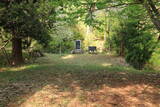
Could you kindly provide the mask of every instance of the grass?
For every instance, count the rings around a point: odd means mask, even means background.
[[[86,54],[80,55],[61,55],[47,54],[46,57],[39,58],[34,64],[30,64],[19,67],[7,68],[1,68],[0,75],[0,107],[6,107],[4,106],[13,107],[63,107],[97,107],[128,106],[132,105],[137,106],[142,105],[147,106],[151,106],[155,107],[160,105],[160,89],[159,91],[160,83],[160,75],[159,71],[139,71],[134,69],[127,64],[125,62],[123,58],[117,57],[110,55],[98,54],[100,55],[90,55]]]

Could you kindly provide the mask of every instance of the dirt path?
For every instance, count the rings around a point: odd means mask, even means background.
[[[7,71],[0,72],[0,106],[13,107],[160,107],[160,73],[156,72],[152,72],[138,71],[134,70],[128,66],[122,58],[120,58],[108,55],[67,55],[63,56],[53,55],[47,55],[47,57],[42,58],[38,60],[39,64],[38,65],[26,66],[26,68],[20,69],[14,70],[10,69],[11,71]]]

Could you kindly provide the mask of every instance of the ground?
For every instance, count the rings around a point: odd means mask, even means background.
[[[0,68],[0,107],[160,107],[160,71],[139,71],[135,70],[125,63],[124,59],[116,56],[100,54],[98,55],[90,55],[86,54],[82,55],[61,55],[46,54],[46,56],[37,60],[34,64],[30,64],[19,67],[13,68]]]

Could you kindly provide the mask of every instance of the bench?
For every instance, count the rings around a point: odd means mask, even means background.
[[[89,53],[96,53],[97,51],[97,47],[95,46],[89,46],[88,49]]]

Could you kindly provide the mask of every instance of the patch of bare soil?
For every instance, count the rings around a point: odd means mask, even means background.
[[[5,84],[3,87],[3,84],[0,88],[0,107],[4,105],[7,105],[8,102],[13,102],[19,100],[17,99],[16,98],[22,95],[24,95],[30,92],[33,86],[32,85],[32,84],[13,83],[14,84]]]
[[[115,72],[116,68],[112,73],[112,69],[95,70],[84,69],[89,67],[85,63],[91,63],[91,61],[93,65],[99,64],[103,66],[107,66],[108,64],[115,65],[111,63],[114,58],[110,58],[88,56],[89,58],[85,61],[86,57],[79,57],[81,58],[68,59],[64,59],[65,65],[57,64],[57,60],[54,62],[48,64],[48,66],[43,66],[32,71],[29,70],[21,72],[13,72],[3,73],[4,77],[0,78],[0,107],[160,107],[160,73],[150,73],[130,72],[125,68],[123,72],[119,71]],[[79,66],[80,62],[78,61],[84,62],[83,66]],[[120,63],[125,63],[120,59],[117,65]],[[79,65],[74,68],[72,64],[76,64]],[[99,61],[95,59],[101,60]],[[69,62],[73,62],[71,64]]]
[[[76,84],[72,84],[72,89],[70,89],[70,91],[59,90],[59,87],[55,85],[47,85],[45,86],[40,90],[31,95],[27,95],[27,94],[19,99],[23,101],[21,101],[8,104],[8,107],[160,107],[160,89],[147,85],[143,84],[139,85],[132,84],[124,87],[115,87],[115,88],[104,85],[99,89],[97,90],[84,90],[79,87],[78,84],[74,83]],[[18,85],[13,85],[15,86],[10,87],[10,91],[12,90],[12,92],[7,95],[9,99],[11,94],[11,97],[14,92],[14,94],[25,93],[26,88],[24,89],[23,90],[23,85],[19,85],[19,87],[16,86]],[[29,88],[26,90],[30,90],[29,89],[30,88],[28,86],[24,86]],[[5,89],[7,91],[9,87]]]

